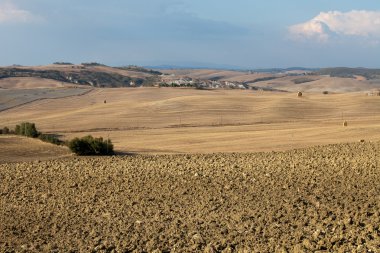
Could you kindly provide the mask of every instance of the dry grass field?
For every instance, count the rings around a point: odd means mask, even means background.
[[[44,88],[49,88],[68,87],[74,87],[74,85],[60,82],[54,80],[48,79],[25,77],[16,77],[14,78],[8,78],[0,79],[0,88],[5,89],[23,89]]]
[[[79,96],[91,91],[89,88],[84,87],[35,87],[38,85],[34,82],[30,83],[27,80],[25,83],[24,79],[20,85],[22,87],[30,84],[31,88],[20,88],[4,89],[0,89],[0,111],[1,111],[27,104],[35,101],[39,101],[47,99],[54,99],[66,97]],[[39,84],[43,85],[43,82]]]
[[[96,136],[110,137],[114,142],[116,150],[120,152],[155,153],[202,153],[225,152],[250,152],[280,150],[286,150],[317,145],[347,142],[356,142],[362,139],[369,141],[380,140],[380,116],[377,111],[380,106],[380,97],[368,96],[363,92],[334,94],[304,93],[302,98],[295,93],[282,93],[234,90],[207,90],[160,88],[139,88],[135,89],[121,88],[119,89],[94,89],[85,95],[62,98],[40,100],[0,112],[0,126],[13,127],[23,121],[35,122],[39,130],[62,135],[67,139],[88,134]],[[347,121],[349,126],[343,127],[342,122]]]
[[[256,87],[271,88],[293,92],[301,91],[304,92],[315,92],[320,93],[324,91],[327,91],[331,93],[337,93],[358,92],[367,91],[380,88],[380,80],[373,80],[371,81],[363,79],[363,77],[359,77],[355,79],[351,78],[343,78],[320,76],[307,76],[303,78],[307,79],[314,80],[314,81],[297,84],[293,81],[301,78],[298,76],[296,77],[288,76],[272,80],[253,83],[252,85]]]
[[[290,151],[248,154],[232,154],[132,156],[101,158],[74,158],[41,162],[0,164],[0,252],[224,252],[306,252],[360,252],[377,253],[380,248],[380,178],[379,161],[380,143],[362,143],[334,145]]]
[[[26,138],[18,136],[4,136],[0,135],[0,163],[13,162],[23,162],[39,160],[47,160],[54,159],[71,156],[70,151],[65,147],[61,147],[46,143],[36,139]]]

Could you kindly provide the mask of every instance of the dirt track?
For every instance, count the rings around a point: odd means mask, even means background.
[[[356,143],[329,146],[277,153],[193,155],[120,157],[104,158],[73,158],[65,160],[0,165],[0,251],[59,252],[180,252],[380,252],[380,190],[379,143]]]

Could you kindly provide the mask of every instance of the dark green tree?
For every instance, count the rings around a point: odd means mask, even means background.
[[[16,125],[15,132],[16,134],[25,136],[34,138],[38,137],[39,134],[34,123],[26,122],[24,122],[19,125]]]
[[[78,155],[111,155],[114,153],[113,149],[113,145],[110,139],[105,140],[104,141],[102,137],[98,138],[95,138],[90,135],[80,138],[74,138],[74,139],[70,141],[68,145],[71,151]]]
[[[4,127],[2,130],[2,133],[5,134],[9,134],[10,132],[9,128],[8,127]]]

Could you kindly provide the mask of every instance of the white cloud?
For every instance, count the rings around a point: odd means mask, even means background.
[[[360,11],[355,10],[343,13],[338,11],[322,12],[317,16],[310,20],[304,23],[294,25],[289,28],[289,33],[293,39],[314,39],[321,42],[326,42],[334,34],[344,36],[355,36],[369,38],[380,38],[380,12],[376,11]]]
[[[39,18],[30,12],[26,10],[20,9],[9,1],[5,1],[7,2],[0,4],[0,24],[7,23],[24,23],[38,20]]]

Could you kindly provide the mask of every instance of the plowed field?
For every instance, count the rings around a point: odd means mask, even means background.
[[[4,164],[0,165],[0,251],[33,252],[380,252],[380,192],[379,143],[355,143],[334,145],[282,152],[243,154],[172,155],[115,157],[105,158],[70,158],[59,160]]]

